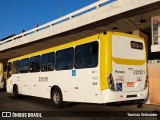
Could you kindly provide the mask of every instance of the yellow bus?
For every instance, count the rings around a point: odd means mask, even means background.
[[[4,85],[5,87],[4,82],[4,70],[3,63],[0,63],[0,89],[4,89]]]
[[[7,78],[8,76],[7,92],[16,94],[14,96],[25,95],[34,96],[43,98],[52,99],[54,107],[63,107],[66,103],[71,102],[97,103],[101,104],[124,101],[133,101],[131,100],[142,101],[147,98],[148,86],[146,64],[146,52],[145,43],[143,39],[139,37],[132,35],[124,33],[118,32],[105,32],[91,36],[51,48],[26,55],[11,59],[8,61],[8,65]],[[140,101],[140,106],[142,103]]]

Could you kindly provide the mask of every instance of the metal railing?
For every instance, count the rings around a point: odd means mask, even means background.
[[[106,5],[115,1],[118,1],[116,0],[99,0],[99,1],[85,7],[69,14],[59,18],[50,22],[35,28],[22,33],[14,36],[5,40],[1,41],[0,40],[0,45],[4,44],[11,41],[18,39],[22,37],[36,33],[38,31],[40,31],[48,28],[55,25],[59,24],[63,22],[74,18],[81,15],[93,10],[98,9],[98,8]]]

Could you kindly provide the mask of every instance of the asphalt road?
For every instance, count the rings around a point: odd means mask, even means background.
[[[71,120],[78,119],[83,119],[81,118],[88,120],[102,119],[106,120],[106,118],[111,120],[115,120],[126,119],[126,120],[130,119],[134,120],[135,119],[143,120],[141,119],[148,120],[152,119],[155,120],[160,120],[160,117],[127,117],[129,112],[129,114],[136,113],[137,115],[143,113],[160,113],[160,106],[158,105],[146,105],[146,104],[141,108],[137,108],[137,104],[119,104],[105,105],[107,106],[96,104],[76,103],[71,103],[68,107],[62,108],[54,108],[52,105],[52,100],[40,98],[28,96],[24,96],[20,98],[19,99],[15,98],[13,94],[6,93],[6,92],[1,90],[0,93],[0,106],[1,116],[3,111],[10,112],[22,113],[28,112],[39,113],[43,114],[41,119],[47,120],[45,119],[50,119],[54,120],[59,119],[63,119],[61,120],[67,119]],[[12,119],[11,118],[0,118],[0,120],[4,120],[8,119]],[[23,118],[17,117],[11,120],[15,119],[19,119],[21,120]],[[34,119],[36,118],[31,118]]]

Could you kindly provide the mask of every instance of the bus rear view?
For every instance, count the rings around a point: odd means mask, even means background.
[[[146,59],[146,55],[145,44],[143,39],[135,36],[126,34],[118,33],[114,32],[116,33],[110,33],[110,41],[107,46],[109,47],[110,44],[110,52],[108,48],[107,50],[111,53],[106,52],[111,56],[107,58],[107,68],[111,71],[109,71],[107,76],[108,86],[109,89],[102,92],[106,97],[103,97],[105,102],[129,101],[127,100],[143,100],[147,98],[147,94],[148,90],[147,86],[148,82],[147,80]]]

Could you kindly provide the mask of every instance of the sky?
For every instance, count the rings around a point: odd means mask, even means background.
[[[68,14],[82,8],[95,2],[97,2],[97,0],[0,0],[0,40],[4,38],[13,34],[17,34],[21,33],[23,29],[26,31],[35,28],[36,24],[40,25],[39,26],[56,19],[60,17]]]

